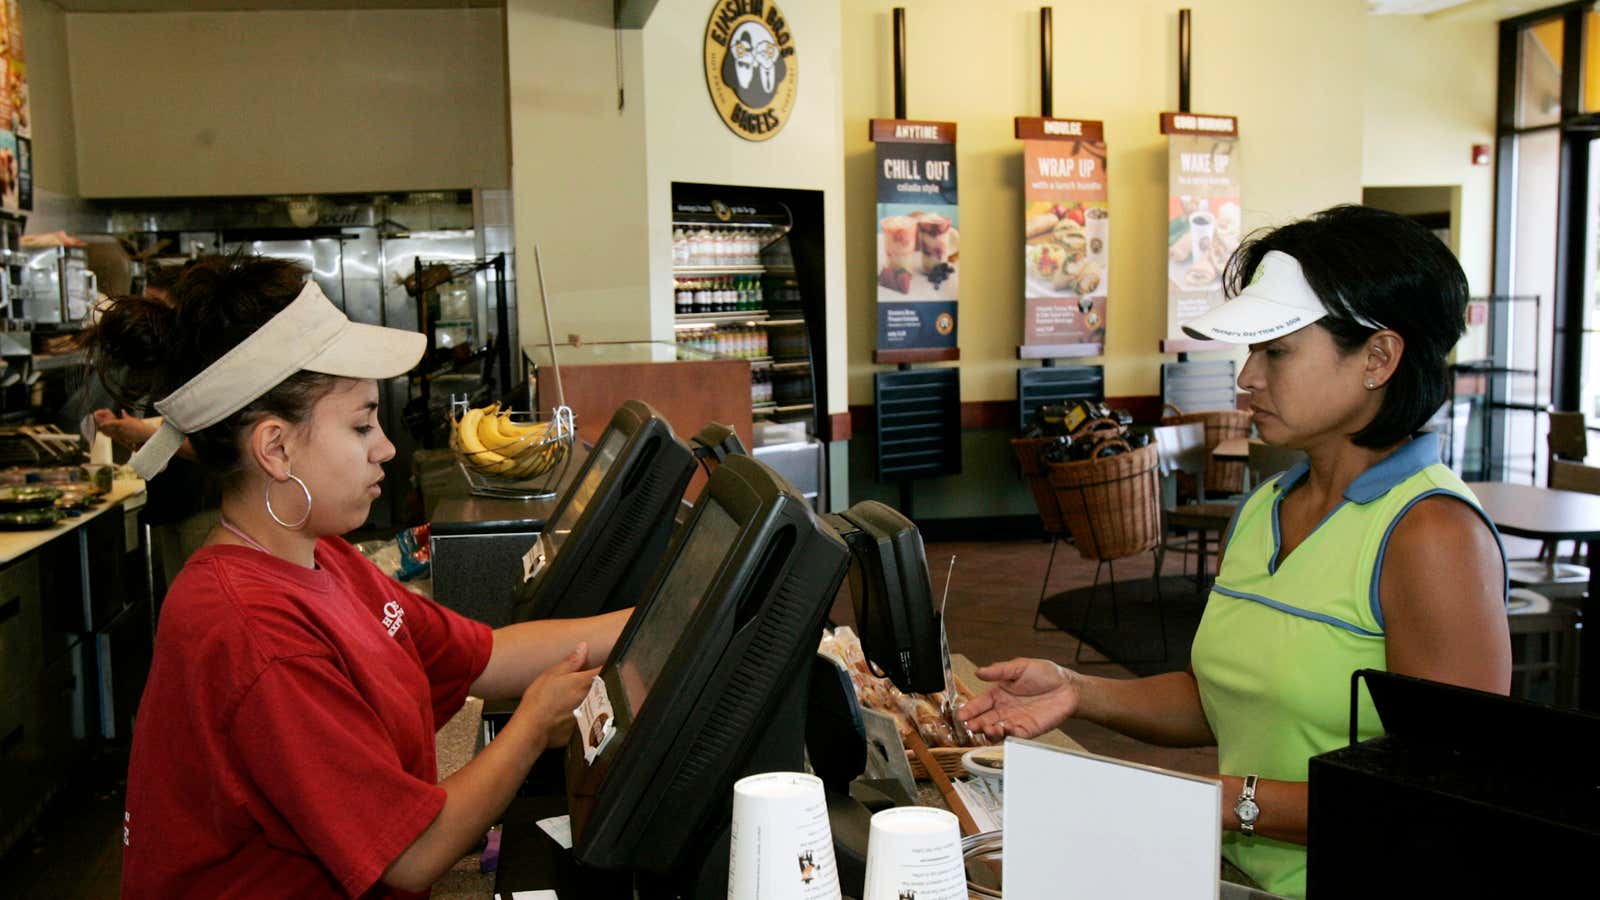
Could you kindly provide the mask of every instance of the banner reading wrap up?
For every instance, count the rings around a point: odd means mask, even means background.
[[[1109,217],[1104,130],[1101,121],[1024,117],[1016,119],[1016,136],[1024,141],[1024,288],[1025,300],[1024,345],[1103,344],[1107,316],[1109,263]]]
[[[954,123],[873,119],[870,132],[876,145],[878,190],[875,268],[878,306],[877,348],[880,354],[909,351],[943,351],[922,358],[956,358],[959,267],[959,225]]]
[[[1167,273],[1169,283],[1167,337],[1184,340],[1182,325],[1222,302],[1222,274],[1241,237],[1241,211],[1237,121],[1235,117],[1173,113],[1161,114],[1162,133],[1169,135],[1169,177]]]

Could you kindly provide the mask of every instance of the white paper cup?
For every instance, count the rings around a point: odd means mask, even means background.
[[[1215,232],[1215,218],[1209,210],[1199,210],[1190,214],[1189,219],[1192,238],[1191,243],[1194,262],[1199,262],[1209,260],[1212,240]]]
[[[776,772],[744,777],[734,784],[729,872],[729,900],[839,900],[841,892],[822,781],[804,773]]]
[[[951,812],[926,807],[902,807],[876,813],[871,820],[863,900],[898,900],[913,895],[917,900],[966,900],[968,892],[958,819]]]

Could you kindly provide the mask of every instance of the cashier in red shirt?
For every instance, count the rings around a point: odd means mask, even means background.
[[[117,300],[99,319],[90,349],[109,387],[131,406],[154,397],[164,424],[136,453],[132,464],[147,478],[158,472],[185,438],[222,488],[221,523],[179,573],[163,605],[153,664],[134,729],[124,822],[123,897],[402,897],[423,891],[474,846],[507,805],[539,753],[565,737],[594,672],[587,667],[606,656],[627,615],[520,624],[492,631],[399,586],[338,536],[363,525],[394,448],[377,424],[378,379],[402,375],[419,361],[424,341],[418,334],[351,323],[292,262],[264,258],[218,257],[193,265],[176,288],[177,308],[132,297]],[[463,769],[440,783],[435,769],[435,729],[459,709],[467,695],[522,698],[505,729]]]

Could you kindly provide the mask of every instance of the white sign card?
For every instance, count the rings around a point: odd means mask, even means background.
[[[1008,897],[1092,897],[1102,900],[1161,898],[1168,900],[1216,900],[1219,889],[1221,837],[1221,782],[1011,738],[1005,748],[1004,834],[1005,892]]]

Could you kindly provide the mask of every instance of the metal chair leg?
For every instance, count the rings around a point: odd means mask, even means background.
[[[1038,624],[1042,613],[1042,604],[1047,596],[1048,583],[1053,567],[1053,563],[1060,539],[1058,536],[1052,535],[1052,544],[1046,571],[1044,576],[1033,622],[1033,630],[1037,631],[1046,630],[1057,630],[1055,629],[1040,629]]]
[[[1158,565],[1153,581],[1154,593],[1154,601],[1158,617],[1158,621],[1161,632],[1162,652],[1161,660],[1165,662],[1170,658],[1161,588],[1161,573]]]
[[[1091,591],[1086,600],[1084,613],[1077,636],[1078,642],[1074,654],[1074,662],[1078,663],[1081,659],[1081,652],[1084,644],[1093,603],[1097,592],[1101,569],[1106,563],[1102,561],[1097,561],[1094,581],[1091,587]]]

